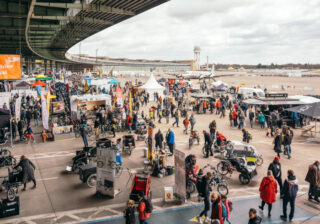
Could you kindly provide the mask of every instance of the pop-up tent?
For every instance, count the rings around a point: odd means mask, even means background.
[[[145,84],[138,88],[143,89],[150,95],[150,99],[151,101],[154,100],[154,96],[153,98],[155,92],[158,93],[159,97],[161,96],[162,98],[164,97],[164,93],[165,87],[161,86],[156,80],[152,74],[149,79]]]

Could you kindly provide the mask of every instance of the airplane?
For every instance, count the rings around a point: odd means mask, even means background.
[[[181,74],[178,75],[178,78],[191,79],[199,79],[212,78],[216,77],[215,74],[215,69],[213,64],[212,67],[211,71],[186,71],[185,73]]]

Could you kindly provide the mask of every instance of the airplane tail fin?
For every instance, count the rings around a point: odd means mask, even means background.
[[[212,66],[211,71],[213,75],[215,72],[215,67],[213,63]]]

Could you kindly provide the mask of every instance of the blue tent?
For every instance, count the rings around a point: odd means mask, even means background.
[[[120,82],[115,79],[113,79],[109,81],[108,84],[120,84]]]

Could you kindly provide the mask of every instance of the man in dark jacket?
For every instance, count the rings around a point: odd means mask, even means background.
[[[287,128],[286,133],[284,137],[284,153],[288,155],[288,159],[292,158],[291,157],[291,147],[292,137],[293,137],[289,128],[288,130]]]
[[[277,154],[277,155],[280,159],[281,147],[282,144],[280,132],[278,128],[276,131],[276,135],[274,139],[274,150]]]
[[[157,133],[155,135],[155,146],[157,150],[159,146],[160,151],[163,147],[163,139],[164,141],[163,135],[160,129],[159,129]]]
[[[316,190],[320,188],[320,161],[316,161],[316,162],[309,166],[309,169],[305,179],[310,185],[308,195],[308,199],[311,200],[313,199],[319,203],[320,203],[319,196],[319,192]]]
[[[24,123],[22,119],[21,121],[18,117],[18,125],[17,126],[20,139],[20,142],[23,138],[23,133]]]
[[[291,222],[294,216],[295,204],[295,200],[297,195],[298,189],[298,181],[294,175],[294,174],[293,170],[288,170],[288,176],[286,180],[284,182],[282,192],[281,190],[280,194],[283,199],[283,215],[282,215],[279,217],[285,221],[287,221],[287,206],[289,202],[290,204],[290,208],[291,208],[289,216],[289,222]]]
[[[16,137],[16,136],[17,125],[15,119],[12,119],[12,121],[11,125],[12,129],[11,128],[12,132],[12,141],[14,141]]]
[[[32,118],[32,113],[29,108],[28,110],[27,108],[26,115],[27,123],[29,124]]]
[[[31,181],[34,183],[33,189],[34,188],[36,188],[36,181],[34,175],[34,171],[35,167],[33,163],[23,155],[22,155],[19,163],[15,167],[15,169],[19,167],[21,167],[22,171],[21,170],[22,176],[22,182],[24,185],[23,191],[27,190],[26,189],[26,184]]]
[[[248,224],[261,224],[262,220],[258,215],[257,217],[257,213],[256,209],[252,208],[249,210],[249,219],[250,217]]]
[[[209,183],[209,182],[212,177],[212,173],[210,172],[209,172],[205,175],[207,176],[202,177],[202,182],[201,180],[202,185],[201,186],[202,191],[201,193],[204,198],[204,209],[199,215],[197,218],[199,223],[202,223],[202,221],[201,219],[204,214],[205,216],[205,222],[209,220],[207,216],[207,214],[210,209],[210,200],[209,202],[210,197],[210,193],[211,189]]]
[[[210,135],[212,142],[214,142],[216,129],[216,122],[214,119],[209,125]]]
[[[209,157],[209,153],[210,151],[210,155],[213,156],[212,145],[212,140],[209,134],[210,133],[207,133],[204,129],[203,131],[205,143],[204,148],[205,146],[206,154],[205,158],[208,158]]]
[[[80,133],[83,139],[84,145],[86,147],[88,147],[88,142],[87,138],[88,132],[86,126],[86,124],[83,124],[82,128],[80,129]]]
[[[281,193],[282,189],[282,181],[281,174],[282,176],[281,168],[280,159],[279,157],[275,157],[272,163],[271,162],[268,168],[268,170],[271,170],[274,177],[277,181],[279,185],[280,191]]]

